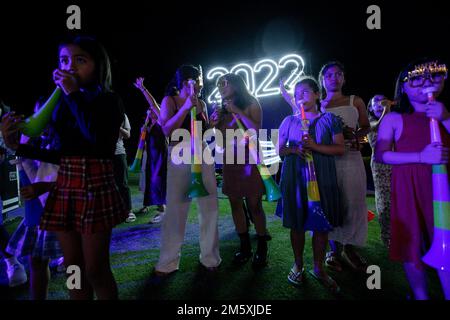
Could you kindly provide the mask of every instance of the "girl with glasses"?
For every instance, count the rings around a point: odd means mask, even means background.
[[[392,165],[391,226],[390,259],[403,263],[404,270],[415,299],[428,299],[427,279],[425,266],[421,258],[428,250],[432,241],[434,224],[433,213],[432,175],[432,164],[445,164],[450,172],[449,159],[450,135],[450,113],[445,105],[439,100],[429,101],[424,89],[431,88],[435,91],[434,96],[438,99],[444,88],[444,83],[446,67],[441,64],[444,77],[438,78],[435,73],[437,64],[433,60],[427,59],[422,59],[410,64],[402,70],[396,82],[395,99],[399,103],[384,118],[379,127],[375,153],[377,163],[378,162]],[[430,118],[438,119],[442,143],[431,143],[430,132]],[[450,272],[438,271],[444,293],[446,299],[450,299]],[[428,73],[432,76],[418,79]]]

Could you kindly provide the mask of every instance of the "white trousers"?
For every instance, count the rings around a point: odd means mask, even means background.
[[[179,269],[179,264],[181,253],[181,248],[184,241],[187,218],[191,203],[187,195],[191,180],[191,165],[183,164],[173,164],[170,155],[173,148],[169,147],[169,153],[167,171],[167,179],[166,212],[162,221],[161,238],[160,257],[155,269],[160,272],[171,272]],[[218,224],[218,211],[217,188],[215,173],[214,164],[210,165],[202,163],[202,177],[204,185],[209,194],[208,196],[197,198],[198,206],[198,215],[200,231],[199,242],[200,240],[200,262],[206,267],[217,267],[221,262],[219,251]]]

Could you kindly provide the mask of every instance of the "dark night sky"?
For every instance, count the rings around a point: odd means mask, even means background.
[[[96,36],[106,47],[114,61],[113,70],[114,88],[123,97],[134,132],[129,144],[130,149],[134,149],[146,106],[145,100],[131,84],[137,75],[146,76],[146,86],[160,102],[166,85],[179,65],[185,63],[201,64],[205,70],[215,65],[233,65],[239,62],[253,62],[264,57],[279,57],[291,51],[305,56],[309,73],[316,76],[322,64],[329,60],[338,59],[347,67],[346,92],[359,95],[366,101],[377,92],[393,96],[395,78],[401,67],[412,59],[426,55],[441,56],[448,64],[450,55],[447,48],[450,14],[444,7],[444,1],[428,1],[420,3],[409,1],[266,1],[254,2],[242,1],[232,2],[223,0],[206,2],[192,1],[122,1],[118,2],[66,1],[25,4],[19,1],[0,4],[1,63],[0,82],[0,97],[14,109],[28,114],[38,96],[47,95],[52,91],[51,73],[56,64],[57,44],[60,38],[66,34],[66,7],[71,4],[79,4],[82,12],[82,31]],[[261,100],[267,127],[276,126],[288,110],[279,97]],[[375,3],[381,7],[382,30],[368,30],[366,26],[366,7]],[[444,99],[449,96],[447,88]]]

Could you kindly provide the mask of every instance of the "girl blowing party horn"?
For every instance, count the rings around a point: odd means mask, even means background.
[[[449,243],[449,215],[448,204],[449,200],[448,185],[450,134],[450,113],[445,105],[437,99],[444,89],[444,83],[447,76],[447,68],[436,60],[424,58],[410,64],[401,71],[397,79],[394,101],[399,102],[384,118],[379,127],[375,153],[376,161],[392,165],[391,194],[391,228],[390,259],[403,263],[404,270],[415,299],[421,300],[428,299],[426,263],[436,268],[440,279],[445,298],[450,300]],[[429,92],[433,93],[433,99],[428,96]]]
[[[294,254],[295,261],[288,275],[288,281],[297,286],[303,284],[304,274],[304,267],[303,254],[305,242],[305,231],[309,230],[313,231],[313,245],[314,269],[310,271],[311,275],[332,292],[338,292],[339,288],[336,283],[327,273],[324,267],[324,262],[329,230],[342,224],[341,201],[338,190],[335,157],[344,153],[344,137],[342,131],[342,121],[336,116],[331,113],[318,113],[319,86],[313,78],[305,77],[296,84],[294,92],[295,98],[287,101],[295,101],[296,109],[301,111],[285,118],[279,129],[279,140],[278,147],[280,156],[284,157],[281,175],[280,186],[282,193],[278,208],[281,212],[284,227],[290,229],[291,244]]]
[[[192,200],[187,194],[192,184],[192,162],[181,160],[177,160],[189,147],[190,141],[183,140],[179,141],[176,137],[182,136],[191,131],[191,118],[202,122],[202,128],[206,129],[208,124],[208,116],[205,102],[198,98],[201,88],[201,73],[198,67],[190,65],[182,65],[178,69],[168,87],[164,98],[161,104],[160,122],[163,132],[169,139],[167,170],[167,188],[166,199],[167,205],[161,228],[161,246],[159,260],[155,268],[155,274],[160,277],[178,270],[189,210]],[[200,164],[202,183],[207,191],[208,195],[195,198],[198,204],[200,253],[199,259],[202,267],[209,271],[215,271],[221,262],[219,251],[218,232],[218,212],[217,185],[213,163],[209,164],[205,161]],[[206,143],[201,143],[202,150],[207,147]],[[189,85],[189,80],[195,80],[194,84]],[[190,110],[195,107],[198,114]]]
[[[246,134],[241,134],[248,129],[256,132],[262,127],[262,109],[257,99],[250,94],[243,79],[238,75],[230,73],[218,78],[217,86],[222,99],[222,108],[217,108],[211,116],[211,125],[220,130],[223,136],[228,137],[225,141],[225,150],[227,155],[223,167],[223,181],[222,192],[229,198],[234,223],[240,239],[240,249],[235,254],[233,262],[240,265],[248,261],[252,256],[252,251],[246,216],[242,206],[245,200],[248,210],[253,218],[258,239],[257,250],[253,257],[252,266],[256,268],[264,267],[267,263],[267,252],[266,219],[262,204],[262,198],[265,188],[262,177],[258,170],[256,163],[258,163],[257,146],[253,138],[245,138]],[[265,192],[277,198],[276,194],[269,189]],[[263,176],[272,178],[268,172]],[[273,190],[278,190],[276,184]],[[251,155],[253,162],[249,161]],[[232,137],[228,136],[231,131]]]
[[[4,139],[18,156],[59,164],[59,168],[56,183],[49,193],[40,222],[40,230],[55,231],[64,253],[64,262],[66,266],[75,265],[79,267],[82,275],[80,289],[69,286],[69,294],[72,299],[94,299],[94,293],[98,300],[118,299],[117,286],[111,268],[109,254],[110,244],[113,227],[125,221],[128,215],[128,211],[114,180],[113,160],[120,127],[124,119],[123,103],[120,97],[111,90],[111,69],[108,55],[104,47],[93,38],[80,36],[68,40],[60,44],[58,52],[59,64],[53,73],[53,81],[62,90],[58,105],[51,114],[52,124],[59,142],[56,150],[41,149],[19,143],[14,137],[18,136],[12,130],[17,119],[12,115],[2,120],[2,133],[8,137]]]

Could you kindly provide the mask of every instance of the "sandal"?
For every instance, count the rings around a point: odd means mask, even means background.
[[[310,270],[309,272],[316,280],[333,293],[335,293],[335,294],[340,292],[340,289],[335,280],[328,275],[327,276],[326,278],[320,276],[315,273],[314,270]]]
[[[149,210],[149,207],[145,206],[143,207],[137,211],[135,212],[138,214],[147,214]]]
[[[355,271],[366,272],[367,268],[367,262],[358,254],[354,251],[353,250],[353,255],[354,259],[353,261],[344,249],[341,254],[342,260],[347,264]]]
[[[335,253],[331,251],[326,253],[325,265],[331,270],[337,272],[341,272],[342,270],[342,266]]]
[[[165,213],[161,212],[163,213],[157,213],[154,217],[150,219],[149,224],[156,224],[161,222],[163,218]]]
[[[126,219],[126,223],[128,223],[135,222],[137,218],[136,219],[136,215],[132,212],[129,212],[129,214],[127,218]]]
[[[291,269],[287,278],[289,282],[295,285],[295,286],[299,286],[303,283],[304,277],[304,273],[305,271],[303,267],[300,272],[299,270],[298,272],[298,268],[295,263]]]

